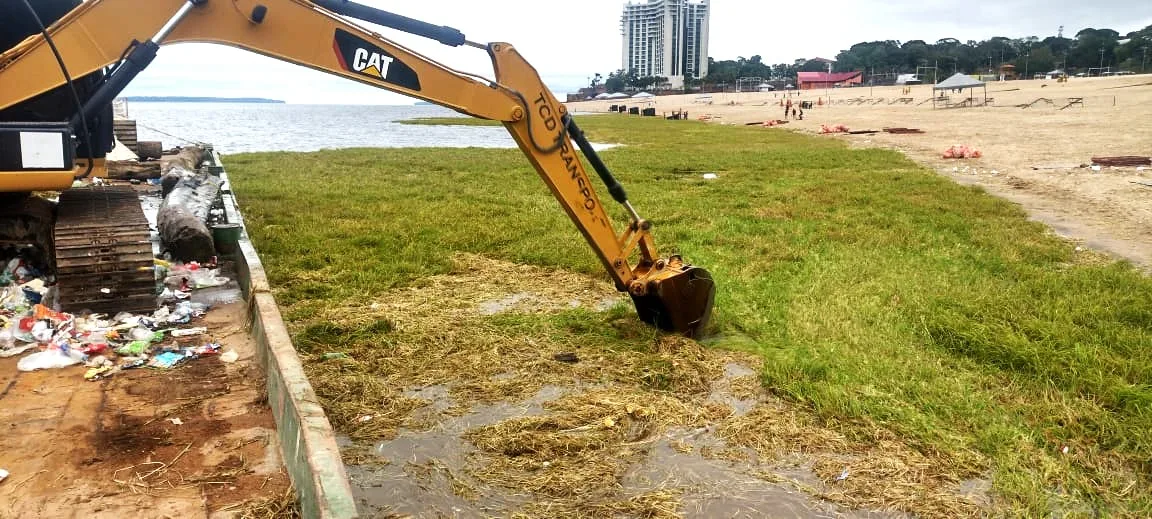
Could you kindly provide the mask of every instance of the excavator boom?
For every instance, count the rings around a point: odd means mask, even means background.
[[[474,117],[501,121],[606,268],[620,290],[630,293],[643,320],[666,330],[697,336],[707,327],[715,290],[709,272],[686,263],[678,256],[658,257],[648,221],[642,219],[561,103],[548,90],[534,68],[508,43],[471,43],[457,30],[425,23],[345,0],[88,0],[47,28],[47,36],[31,36],[0,56],[0,111],[66,84],[59,61],[74,78],[109,70],[102,86],[92,94],[68,127],[76,134],[81,122],[107,105],[154,59],[160,46],[183,42],[205,42],[232,46],[438,104]],[[455,71],[349,21],[346,16],[435,39],[447,45],[479,47],[489,54],[495,73],[494,81]],[[74,155],[66,144],[55,152],[52,144],[61,140],[59,126],[39,132],[47,135],[18,141],[35,143],[37,156],[60,154],[60,159],[44,160],[23,168],[0,167],[0,192],[66,188],[75,173],[71,164],[59,168]],[[616,200],[626,209],[630,219],[623,233],[618,233],[575,150],[580,149]],[[7,134],[31,135],[38,130],[25,127]],[[0,126],[0,146],[4,141],[5,129]]]

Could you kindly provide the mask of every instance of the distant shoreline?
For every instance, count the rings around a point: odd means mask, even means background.
[[[203,97],[170,96],[131,96],[122,98],[129,102],[169,102],[192,103],[251,103],[274,104],[285,104],[286,101],[262,98],[237,98]]]

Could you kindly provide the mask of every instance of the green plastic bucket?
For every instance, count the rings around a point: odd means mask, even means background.
[[[233,223],[215,224],[211,229],[215,247],[218,253],[222,255],[231,255],[236,253],[238,249],[238,243],[242,234],[243,227],[239,224]]]

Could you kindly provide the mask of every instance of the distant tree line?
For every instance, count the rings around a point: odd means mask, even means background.
[[[916,73],[918,67],[938,67],[941,75],[959,72],[974,74],[998,70],[999,66],[1005,63],[1015,65],[1017,73],[1031,75],[1059,69],[1072,73],[1099,67],[1110,67],[1112,71],[1125,70],[1137,72],[1147,68],[1145,57],[1152,46],[1152,26],[1121,36],[1116,30],[1087,28],[1077,33],[1074,39],[1054,36],[1041,39],[1035,36],[1020,38],[994,37],[987,40],[962,42],[953,38],[944,38],[930,44],[922,40],[902,42],[890,40],[858,43],[836,55],[835,71],[861,70],[870,73]]]
[[[1087,28],[1080,31],[1072,38],[1053,36],[1042,39],[1032,36],[1020,38],[994,37],[987,40],[962,42],[954,38],[943,38],[931,44],[919,39],[903,42],[892,40],[858,43],[838,53],[832,68],[835,72],[863,71],[869,76],[917,73],[919,67],[938,67],[939,80],[956,72],[974,74],[995,73],[1004,62],[1014,65],[1018,74],[1030,75],[1061,69],[1070,74],[1096,67],[1110,67],[1112,71],[1125,70],[1136,72],[1152,71],[1152,26],[1123,35],[1114,30]],[[798,59],[792,63],[768,64],[758,54],[750,57],[719,61],[709,57],[709,74],[701,80],[686,79],[686,87],[726,85],[734,84],[739,78],[759,77],[772,82],[793,82],[800,71],[827,71],[827,61]],[[660,88],[668,79],[660,77],[641,77],[634,71],[616,70],[605,79],[598,73],[592,80],[591,87],[603,86],[607,92],[653,88]]]

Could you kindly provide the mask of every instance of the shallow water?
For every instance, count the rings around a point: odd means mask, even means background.
[[[266,151],[311,151],[359,147],[456,147],[515,148],[516,144],[504,128],[491,126],[405,125],[397,121],[425,117],[465,117],[457,112],[436,106],[399,106],[383,105],[369,106],[225,103],[136,103],[129,103],[129,117],[137,120],[139,140],[161,141],[166,149],[194,142],[212,143],[223,154]],[[611,145],[597,145],[596,149],[605,149]]]
[[[428,430],[402,429],[396,438],[372,445],[372,453],[388,461],[386,465],[347,465],[352,490],[362,513],[409,514],[415,517],[499,517],[532,501],[535,496],[512,489],[476,485],[466,471],[476,448],[462,436],[469,430],[519,417],[543,415],[546,403],[588,387],[543,386],[535,395],[521,402],[475,406],[458,418],[443,415],[455,403],[447,386],[437,385],[404,391],[404,396],[429,401],[428,405],[413,414],[413,423],[434,423]],[[806,494],[789,484],[772,482],[756,476],[760,470],[819,489],[823,483],[803,462],[785,466],[761,463],[750,450],[746,459],[736,461],[706,456],[705,451],[717,452],[726,447],[712,424],[706,428],[672,428],[653,441],[646,457],[631,466],[620,480],[622,495],[637,495],[657,488],[677,488],[683,490],[681,514],[685,517],[875,518],[904,517],[900,514],[848,510]],[[723,379],[717,380],[709,400],[727,403],[739,413],[747,412],[759,399],[740,399],[728,393],[731,381],[757,373],[738,362],[726,364]],[[464,482],[476,493],[470,498],[461,497],[453,487]],[[507,375],[496,375],[495,379],[508,380]],[[343,438],[341,445],[352,444]]]
[[[443,420],[427,431],[402,430],[394,439],[378,443],[373,448],[373,453],[388,461],[387,465],[349,465],[347,469],[354,496],[363,514],[381,511],[396,514],[411,514],[417,517],[486,517],[491,512],[506,510],[531,501],[529,496],[486,488],[476,489],[482,494],[476,502],[459,497],[453,489],[453,476],[460,477],[474,448],[462,435],[470,429],[481,427],[509,419],[544,414],[543,404],[563,396],[567,390],[556,386],[544,386],[532,397],[520,403],[501,403],[475,406],[465,415]],[[437,414],[452,406],[452,400],[446,387],[438,385],[404,392],[407,397],[427,400],[431,403],[421,411]]]

